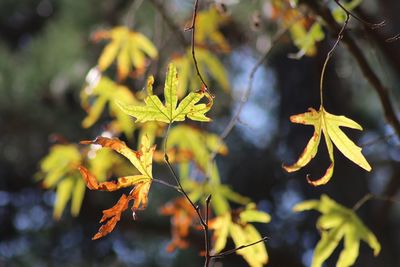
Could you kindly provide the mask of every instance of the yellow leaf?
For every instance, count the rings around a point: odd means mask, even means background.
[[[317,210],[322,213],[321,217],[317,220],[317,227],[321,232],[321,238],[315,249],[311,267],[321,267],[326,260],[328,259],[339,244],[342,238],[344,239],[344,246],[341,252],[336,267],[348,267],[354,265],[359,253],[359,246],[361,240],[365,241],[374,251],[376,257],[379,253],[381,248],[379,243],[374,234],[365,226],[352,209],[349,209],[337,203],[326,195],[322,195],[320,200],[315,200],[305,201],[296,205],[293,209],[296,212],[313,209]]]
[[[306,28],[306,24],[304,19],[293,24],[290,28],[290,33],[295,45],[299,48],[299,52],[295,54],[294,58],[300,58],[305,55],[310,56],[314,56],[316,53],[316,43],[324,39],[324,33],[321,24],[315,21],[309,29]]]
[[[210,78],[215,81],[225,92],[229,92],[230,88],[229,87],[228,75],[223,65],[217,57],[208,50],[200,47],[196,47],[196,58],[198,66],[206,82],[208,83]],[[175,57],[172,59],[172,63],[176,65],[177,69],[180,74],[178,88],[178,97],[181,98],[186,94],[187,90],[191,91],[195,91],[201,88],[201,81],[193,78],[197,75],[192,56],[190,48],[184,55]]]
[[[90,171],[97,175],[99,181],[104,181],[109,173],[113,170],[116,164],[121,164],[121,160],[116,156],[107,151],[97,151],[91,150],[80,151],[76,145],[68,144],[63,145],[55,145],[50,149],[50,153],[40,162],[40,171],[36,176],[43,180],[42,184],[45,189],[56,187],[56,199],[54,207],[54,218],[59,220],[65,208],[67,203],[71,198],[71,216],[78,216],[81,207],[85,191],[85,185],[80,176],[77,168],[84,160],[88,163]]]
[[[133,105],[128,105],[121,101],[117,101],[117,103],[123,112],[131,116],[136,118],[136,122],[159,121],[159,122],[172,123],[176,121],[184,121],[186,117],[198,121],[208,121],[212,120],[204,114],[210,110],[213,101],[211,96],[206,91],[192,92],[188,94],[178,105],[177,87],[178,81],[178,76],[177,71],[174,65],[170,63],[167,74],[164,88],[165,106],[161,101],[158,96],[153,95],[152,89],[153,79],[151,76],[148,80],[147,90],[149,95],[145,99],[145,106]],[[208,98],[208,103],[197,103],[204,97]]]
[[[362,127],[354,121],[343,116],[334,115],[329,113],[321,106],[319,112],[312,108],[306,113],[295,115],[290,118],[291,122],[314,126],[314,133],[297,162],[290,166],[283,166],[284,169],[289,172],[293,172],[298,170],[308,164],[315,156],[317,152],[322,132],[324,135],[326,144],[331,163],[325,174],[320,178],[314,181],[307,177],[309,183],[315,186],[326,184],[332,176],[334,167],[333,144],[349,159],[364,169],[370,171],[371,167],[360,151],[363,150],[356,145],[345,135],[339,127],[346,127],[354,129],[362,130]]]
[[[117,84],[108,78],[102,77],[98,83],[94,86],[89,84],[81,93],[81,104],[88,114],[82,122],[82,127],[87,128],[93,126],[93,124],[97,122],[107,104],[109,105],[109,110],[110,114],[114,119],[111,124],[113,128],[116,132],[124,132],[127,137],[131,138],[135,128],[129,116],[122,112],[115,103],[115,102],[119,100],[129,104],[137,104],[139,103],[131,91],[127,87]],[[92,104],[88,104],[90,99],[94,102]]]
[[[234,243],[237,248],[241,246],[253,243],[262,239],[262,237],[254,226],[243,220],[234,221],[230,213],[228,212],[217,217],[211,220],[209,224],[211,230],[213,230],[213,252],[215,256],[224,249],[227,243],[227,239],[229,236],[233,239]],[[241,255],[251,267],[260,267],[264,265],[268,262],[268,254],[264,242],[261,242],[243,249],[237,250],[235,254]],[[248,205],[244,211],[240,211],[239,216],[241,218],[248,217],[249,214],[241,216],[243,212],[249,211],[249,207],[251,212],[255,211],[253,205]],[[237,215],[237,212],[232,213]],[[268,214],[264,213],[265,215],[269,216]],[[259,213],[255,216],[258,217]]]
[[[63,210],[64,210],[67,203],[71,197],[71,195],[75,179],[73,178],[75,177],[69,177],[62,180],[57,187],[57,192],[56,199],[54,207],[53,217],[57,220],[61,217]]]
[[[102,54],[99,59],[98,64],[100,70],[105,71],[117,57],[117,62],[118,76],[119,80],[124,80],[134,66],[138,72],[138,74],[142,74],[146,66],[145,55],[153,59],[157,57],[157,51],[155,47],[149,39],[140,33],[131,31],[126,27],[119,26],[107,31],[99,31],[94,34],[94,40],[97,41],[104,39],[110,39],[111,41],[104,49]]]
[[[196,44],[206,46],[209,41],[212,47],[220,50],[223,52],[230,52],[230,47],[228,43],[225,38],[219,30],[220,27],[228,21],[228,17],[220,13],[214,5],[208,10],[199,12],[197,16],[196,24],[195,39]]]
[[[175,147],[178,149],[178,153],[190,153],[194,161],[199,168],[205,172],[209,171],[208,170],[208,166],[210,162],[210,157],[212,153],[219,153],[225,156],[228,152],[228,148],[221,139],[220,139],[218,135],[206,132],[187,125],[179,125],[171,129],[168,137],[167,150],[168,151]]]

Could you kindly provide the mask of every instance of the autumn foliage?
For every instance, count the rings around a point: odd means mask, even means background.
[[[167,248],[167,252],[190,247],[190,233],[205,231],[210,240],[206,239],[206,259],[216,258],[228,251],[230,240],[234,245],[233,253],[240,255],[252,267],[265,266],[269,260],[267,249],[268,243],[264,237],[276,234],[260,232],[258,226],[274,220],[268,213],[257,208],[253,200],[239,194],[221,180],[219,166],[215,159],[216,155],[225,156],[230,152],[222,137],[199,126],[212,122],[213,105],[217,105],[219,100],[212,95],[212,90],[221,90],[229,95],[230,87],[227,71],[218,56],[232,52],[230,45],[219,28],[230,23],[229,15],[212,5],[209,9],[195,10],[198,21],[193,21],[193,43],[173,56],[162,55],[171,60],[162,68],[166,72],[164,81],[157,80],[150,74],[141,90],[127,87],[123,82],[128,79],[138,79],[151,72],[148,65],[155,62],[163,51],[156,47],[148,37],[125,26],[96,31],[92,36],[92,40],[104,48],[98,58],[97,66],[92,69],[80,94],[82,107],[87,114],[82,123],[82,127],[89,128],[99,123],[102,115],[108,110],[109,120],[93,141],[82,141],[78,144],[60,144],[54,146],[40,164],[40,174],[44,188],[56,188],[57,196],[54,208],[54,219],[60,219],[67,202],[71,200],[71,215],[78,216],[86,186],[89,190],[110,192],[121,190],[119,200],[110,208],[103,210],[99,229],[92,239],[104,238],[116,228],[124,213],[129,207],[134,221],[140,216],[139,210],[146,210],[152,183],[165,183],[182,195],[157,208],[162,215],[171,217],[171,241]],[[322,195],[320,200],[305,201],[294,206],[293,211],[317,210],[321,215],[316,224],[321,237],[314,251],[312,267],[321,267],[343,238],[344,245],[336,265],[340,267],[352,266],[357,258],[361,241],[366,242],[373,250],[374,256],[378,255],[381,249],[378,239],[356,214],[356,210],[342,206],[326,195]],[[322,101],[323,86],[321,81],[321,104],[318,110],[309,107],[307,112],[289,117],[292,123],[314,126],[314,132],[299,158],[291,165],[281,165],[289,173],[297,171],[308,165],[316,155],[323,135],[330,162],[326,172],[318,178],[307,176],[308,183],[313,186],[321,186],[331,181],[335,168],[334,146],[348,159],[369,173],[372,168],[358,146],[344,133],[341,127],[362,130],[361,125],[343,115],[334,115],[326,111]],[[285,28],[298,51],[292,58],[317,55],[317,43],[325,38],[324,26],[316,16],[302,13],[298,5],[299,1],[273,0],[270,4],[273,19],[279,27]],[[153,177],[153,164],[168,167],[176,183],[171,185],[164,177]],[[339,6],[330,10],[338,23],[345,23],[347,11]],[[360,1],[348,1],[345,6],[350,11],[356,7]],[[205,84],[212,80],[216,88],[207,88]],[[204,202],[208,195],[212,195],[210,203]],[[133,144],[137,144],[137,150],[133,150]]]

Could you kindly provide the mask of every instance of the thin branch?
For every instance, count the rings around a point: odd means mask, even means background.
[[[346,13],[346,19],[338,34],[338,36],[335,42],[335,43],[331,49],[328,53],[325,60],[321,73],[320,80],[320,103],[322,107],[323,105],[323,89],[324,77],[327,65],[333,53],[339,44],[339,43],[343,38],[343,34],[349,22],[350,18],[350,14],[348,13]]]
[[[205,238],[205,251],[206,249],[205,262],[204,267],[208,267],[210,262],[210,251],[209,244],[208,223],[208,214],[209,204],[211,200],[211,196],[207,197],[206,202],[206,211],[205,220],[201,214],[199,206],[195,205],[186,192],[183,187],[178,176],[170,163],[166,148],[167,148],[167,143],[171,124],[169,124],[164,138],[164,159],[175,181],[178,186],[179,190],[187,200],[193,208],[195,211],[199,219],[201,226],[202,226]]]
[[[396,136],[395,132],[390,134],[385,136],[379,137],[375,139],[368,141],[360,145],[360,147],[364,148],[365,147],[371,146],[383,141],[386,141]]]
[[[372,29],[375,29],[380,28],[386,25],[386,21],[383,21],[379,23],[371,23],[361,18],[353,13],[344,6],[341,4],[339,0],[334,0],[335,3],[345,12],[347,16],[350,16],[362,23],[368,26]]]
[[[356,211],[363,205],[368,201],[373,198],[374,198],[374,195],[372,193],[368,193],[364,196],[358,201],[356,203],[351,210]]]
[[[375,195],[371,193],[368,193],[360,199],[353,207],[352,209],[353,211],[357,211],[360,208],[367,202],[370,200],[377,200],[391,202],[396,203],[400,203],[400,200],[392,197],[383,196]]]
[[[250,95],[251,95],[253,83],[254,78],[257,71],[268,57],[275,46],[285,34],[291,25],[287,26],[276,33],[273,37],[270,45],[267,51],[263,55],[256,63],[251,70],[248,80],[248,84],[246,89],[243,94],[242,98],[240,99],[240,103],[238,108],[236,112],[220,135],[220,139],[223,140],[227,137],[236,125],[240,120],[240,115],[244,107],[247,102]],[[214,159],[217,153],[218,149],[217,149],[210,155],[210,162]]]
[[[210,253],[210,248],[209,231],[208,227],[209,213],[209,208],[211,200],[211,195],[209,195],[206,199],[206,203],[205,222],[204,229],[205,247],[206,254],[205,257],[206,258],[205,261],[204,266],[207,267],[209,266],[211,258]]]
[[[179,43],[185,48],[189,46],[189,44],[187,40],[186,40],[182,30],[180,28],[169,15],[166,10],[163,4],[161,3],[157,0],[150,0],[150,1],[161,15],[170,29],[175,34],[178,39]]]
[[[205,87],[205,90],[209,92],[211,94],[208,86],[202,76],[199,70],[198,63],[196,58],[195,49],[195,40],[196,20],[197,16],[199,1],[197,0],[195,0],[193,11],[192,23],[190,27],[185,30],[190,30],[192,34],[191,37],[191,52],[195,67],[197,74],[197,75],[202,83],[203,87]]]
[[[153,178],[152,181],[166,186],[174,189],[181,193],[182,193],[181,189],[177,186],[171,184],[165,181],[159,179]]]
[[[212,258],[221,258],[232,254],[239,250],[255,245],[259,243],[267,241],[270,238],[266,237],[263,237],[263,238],[257,241],[244,245],[238,247],[221,253],[215,255],[209,256]]]
[[[388,89],[384,86],[382,82],[369,63],[363,51],[349,34],[344,34],[342,41],[347,47],[349,51],[354,58],[358,64],[364,76],[375,90],[378,95],[383,108],[385,117],[388,123],[393,127],[397,134],[400,138],[400,122],[397,116],[389,95]],[[340,31],[340,27],[335,20],[332,15],[329,9],[323,6],[319,5],[316,1],[310,0],[301,0],[301,3],[305,4],[319,16],[324,20],[327,26],[331,32],[336,33]]]
[[[394,42],[398,40],[400,40],[400,33],[396,35],[385,40],[386,42],[390,43]]]

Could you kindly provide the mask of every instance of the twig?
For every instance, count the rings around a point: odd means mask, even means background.
[[[191,37],[191,52],[195,67],[197,74],[197,75],[205,88],[205,90],[209,92],[211,95],[211,93],[208,86],[202,76],[199,70],[198,63],[196,58],[195,49],[195,39],[196,21],[198,9],[199,0],[195,0],[193,11],[192,23],[190,27],[185,30],[190,30],[192,34]]]
[[[206,199],[206,205],[205,220],[204,229],[205,247],[205,253],[206,251],[205,259],[206,257],[205,261],[204,266],[207,267],[209,266],[211,258],[210,253],[210,248],[209,231],[208,227],[209,213],[209,208],[211,200],[211,195],[209,195]]]
[[[360,199],[353,207],[352,209],[353,211],[357,211],[360,208],[368,201],[373,199],[383,201],[398,203],[400,203],[400,200],[392,197],[381,196],[375,195],[371,193],[368,193]]]
[[[150,0],[150,1],[161,15],[165,21],[168,26],[177,37],[179,41],[180,44],[185,48],[190,45],[189,44],[187,40],[186,40],[182,30],[180,28],[168,14],[165,9],[164,5],[157,0]]]
[[[358,64],[364,76],[369,82],[378,94],[381,103],[383,108],[385,117],[388,123],[393,127],[396,133],[400,138],[400,122],[397,116],[394,108],[391,102],[388,91],[372,68],[367,60],[363,50],[358,46],[352,37],[348,34],[344,34],[342,41],[347,47],[349,51],[352,55]],[[301,3],[305,4],[318,15],[324,20],[328,28],[334,33],[340,31],[340,26],[336,22],[328,8],[320,6],[316,1],[308,0],[301,0]]]
[[[369,200],[375,197],[374,196],[372,193],[368,193],[364,196],[358,201],[356,203],[351,210],[356,211]]]
[[[396,35],[385,40],[386,42],[391,43],[396,41],[400,39],[400,33]]]
[[[338,36],[335,42],[335,43],[331,49],[328,53],[325,60],[321,73],[320,80],[320,103],[322,107],[323,105],[323,87],[324,77],[327,65],[333,53],[339,44],[339,43],[343,38],[343,33],[345,30],[349,22],[350,18],[350,14],[348,13],[346,13],[346,19],[338,34]]]
[[[165,181],[158,179],[154,178],[151,180],[157,183],[161,184],[174,189],[181,193],[181,189],[177,186],[171,184]]]
[[[362,148],[377,144],[378,143],[382,141],[386,141],[396,136],[396,134],[394,133],[390,134],[385,136],[379,137],[375,139],[368,141],[360,145],[361,148],[362,146]]]
[[[266,237],[263,237],[263,238],[257,241],[253,242],[249,244],[239,246],[239,247],[214,255],[210,256],[212,258],[221,258],[229,255],[234,253],[239,250],[255,245],[259,243],[267,241],[270,238]]]
[[[250,95],[251,95],[254,77],[258,69],[262,66],[263,62],[267,59],[271,51],[284,35],[287,31],[290,25],[282,29],[276,33],[273,37],[270,45],[267,51],[263,55],[256,63],[251,70],[248,80],[248,84],[246,89],[243,94],[242,99],[241,97],[239,106],[234,115],[231,119],[228,124],[220,135],[220,139],[223,140],[228,136],[240,119],[240,115],[244,107],[247,102]],[[217,153],[218,149],[217,149],[210,155],[210,162],[214,159]]]
[[[199,206],[195,205],[186,192],[182,186],[182,185],[178,176],[172,166],[169,160],[166,148],[167,148],[167,143],[171,124],[169,124],[164,138],[164,159],[173,177],[181,192],[193,208],[195,211],[199,219],[201,226],[202,226],[205,238],[205,251],[206,249],[205,262],[204,267],[208,267],[210,262],[210,250],[209,245],[208,222],[208,213],[209,205],[211,198],[211,196],[207,197],[206,202],[206,213],[205,220],[201,214]]]
[[[334,0],[335,3],[345,12],[347,16],[350,16],[354,18],[360,22],[368,26],[372,29],[375,29],[380,28],[386,25],[386,23],[387,22],[383,21],[379,23],[371,23],[361,18],[353,13],[344,6],[341,4],[339,0]]]

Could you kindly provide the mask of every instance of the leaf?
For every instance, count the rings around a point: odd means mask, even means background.
[[[193,156],[191,157],[198,167],[204,172],[208,172],[208,166],[210,162],[210,157],[212,153],[218,153],[224,155],[228,154],[228,149],[224,142],[220,139],[218,135],[206,132],[187,125],[179,125],[171,129],[168,138],[167,147],[167,151],[172,151],[170,150],[176,147],[178,151],[175,153],[181,153],[187,155],[188,153]],[[181,157],[184,159],[189,160],[189,157]]]
[[[297,162],[290,166],[282,166],[286,171],[291,172],[297,171],[309,163],[315,156],[317,152],[321,137],[321,131],[324,135],[326,144],[331,163],[325,174],[320,178],[314,181],[307,177],[308,182],[312,185],[317,186],[325,184],[329,181],[332,176],[334,168],[333,143],[342,153],[342,154],[365,170],[370,171],[371,167],[360,151],[363,150],[356,145],[347,137],[339,127],[346,127],[354,129],[362,130],[362,127],[354,121],[344,116],[339,116],[328,113],[321,104],[319,112],[312,108],[310,108],[308,112],[302,114],[294,115],[290,117],[291,122],[314,126],[314,133]]]
[[[223,52],[230,52],[230,47],[228,43],[223,35],[218,29],[228,21],[228,16],[221,14],[215,6],[212,6],[209,10],[198,12],[196,21],[195,42],[198,45],[203,46],[207,46],[207,43],[210,43],[212,47],[219,50]]]
[[[177,248],[183,249],[188,247],[189,243],[188,243],[187,239],[189,232],[190,227],[197,218],[197,214],[186,198],[180,197],[168,203],[161,207],[160,212],[162,215],[172,216],[171,220],[171,224],[172,240],[167,247],[167,251],[171,253]]]
[[[368,243],[370,247],[374,250],[375,257],[379,254],[381,247],[375,236],[362,222],[358,217],[353,210],[347,208],[337,203],[326,195],[322,195],[320,200],[315,200],[305,201],[296,205],[293,210],[297,212],[313,209],[317,210],[322,213],[321,217],[317,220],[317,227],[321,232],[321,238],[315,249],[311,267],[321,267],[326,260],[333,252],[339,244],[342,238],[344,240],[344,246],[342,251],[336,264],[337,267],[345,267],[352,266],[358,258],[360,241],[363,240]]]
[[[122,212],[127,209],[129,203],[132,199],[134,203],[132,207],[133,217],[135,219],[137,209],[145,209],[148,201],[148,194],[153,177],[152,176],[152,159],[155,148],[155,146],[151,147],[148,139],[145,135],[141,141],[141,146],[139,151],[134,151],[127,147],[124,142],[118,139],[114,139],[103,137],[98,137],[92,141],[82,141],[81,144],[97,144],[103,147],[110,148],[126,157],[141,174],[136,175],[121,177],[114,181],[110,181],[99,183],[96,177],[84,167],[80,165],[79,170],[86,183],[87,187],[92,190],[113,191],[123,188],[129,187],[133,187],[133,188],[128,196],[122,195],[119,202],[115,206],[110,209],[103,211],[103,216],[100,222],[108,221],[99,230],[99,231],[92,239],[97,239],[103,237],[112,231],[120,219]]]
[[[209,111],[213,102],[212,98],[207,91],[191,92],[177,106],[178,100],[177,92],[178,78],[177,71],[174,65],[170,64],[168,68],[164,89],[165,105],[163,105],[159,97],[154,95],[153,96],[152,86],[154,81],[153,77],[149,77],[147,87],[148,95],[145,99],[145,106],[129,105],[121,101],[117,101],[117,103],[123,112],[136,118],[136,122],[158,121],[168,123],[172,123],[176,121],[184,121],[186,117],[193,120],[208,122],[212,120],[204,115]],[[198,104],[198,102],[205,97],[209,100],[207,104],[202,103]]]
[[[131,91],[126,87],[115,83],[107,77],[101,77],[100,81],[96,84],[88,84],[84,90],[83,89],[80,96],[82,106],[88,114],[82,122],[83,128],[88,128],[92,126],[97,122],[106,106],[108,103],[110,115],[114,118],[111,125],[115,133],[124,132],[128,138],[132,138],[135,127],[130,118],[130,117],[120,110],[116,103],[119,100],[129,104],[137,104],[139,103]]]
[[[262,239],[262,238],[256,228],[245,220],[241,220],[244,218],[249,217],[249,213],[242,215],[242,213],[250,212],[253,213],[252,217],[260,219],[262,217],[264,219],[254,221],[266,223],[269,222],[269,214],[260,211],[256,211],[254,205],[247,205],[246,209],[232,213],[234,214],[238,213],[239,219],[238,221],[234,221],[232,216],[229,212],[219,216],[209,221],[209,228],[213,230],[212,240],[214,241],[213,254],[216,255],[224,249],[227,243],[228,236],[232,238],[235,244],[236,248],[253,243]],[[257,267],[265,265],[268,261],[268,254],[263,241],[259,243],[236,251],[236,254],[241,255],[251,267]],[[255,211],[258,214],[254,217]]]
[[[139,32],[130,31],[127,27],[119,26],[107,31],[96,31],[93,38],[96,41],[106,39],[111,41],[104,49],[98,61],[98,66],[101,71],[105,71],[112,63],[116,58],[117,60],[118,79],[123,80],[127,77],[133,66],[136,70],[138,75],[142,75],[146,66],[146,56],[153,59],[157,57],[157,50],[150,40]]]
[[[115,166],[121,163],[120,159],[112,154],[108,151],[98,151],[92,150],[80,151],[76,145],[68,144],[63,145],[55,145],[51,148],[49,154],[40,162],[40,172],[36,175],[43,180],[42,186],[47,189],[56,187],[56,200],[54,206],[53,218],[59,220],[69,200],[71,200],[71,216],[78,216],[81,207],[85,192],[85,184],[80,177],[78,167],[85,160],[88,164],[90,170],[98,176],[99,181],[104,181],[109,173],[113,171]]]
[[[303,20],[293,24],[290,28],[290,33],[295,45],[299,48],[299,52],[294,55],[294,58],[298,59],[305,55],[310,56],[314,56],[316,53],[316,43],[323,40],[325,36],[321,24],[315,21],[309,29],[306,28],[307,22]]]
[[[335,20],[339,23],[343,23],[346,19],[346,13],[342,8],[338,6],[332,12],[332,14]],[[361,4],[362,2],[362,0],[352,0],[348,2],[341,2],[341,4],[346,10],[351,11]]]
[[[196,58],[198,67],[207,84],[210,78],[216,82],[224,91],[228,93],[230,91],[228,77],[227,73],[223,65],[220,61],[211,51],[201,47],[196,47]],[[180,74],[178,88],[178,97],[182,98],[189,89],[190,92],[198,90],[201,86],[201,81],[198,79],[193,79],[197,74],[192,58],[191,49],[188,49],[186,53],[180,56],[176,56],[172,59],[172,63],[176,66],[177,69]]]

